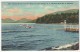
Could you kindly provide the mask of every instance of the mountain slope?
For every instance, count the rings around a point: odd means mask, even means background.
[[[26,23],[30,21],[31,21],[31,20],[23,18],[19,20],[14,23]]]
[[[5,18],[7,19],[2,19],[2,23],[14,23],[15,21],[9,18]]]
[[[9,18],[5,18],[7,19],[2,19],[2,23],[24,23],[33,22],[33,20],[31,20],[23,18],[21,19],[16,21]]]
[[[76,9],[69,9],[71,10],[59,11],[53,13],[51,14],[56,14],[67,13],[76,13],[80,10]]]
[[[71,9],[73,10],[60,11],[54,13],[48,14],[45,15],[41,17],[36,20],[36,23],[60,23],[64,21],[65,20],[67,20],[67,23],[79,23],[79,10],[77,9]]]

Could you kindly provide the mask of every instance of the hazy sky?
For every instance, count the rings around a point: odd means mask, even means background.
[[[17,2],[19,1],[15,2],[2,2],[2,19],[9,18],[13,19],[14,20],[18,20],[24,18],[28,19],[32,19],[32,20],[42,16],[46,14],[52,13],[57,11],[61,11],[71,9],[78,9],[78,4],[79,6],[78,2],[78,1],[71,2],[73,1],[69,2],[71,1],[67,2],[69,1],[65,2],[57,2],[59,1],[55,2],[25,2],[27,1],[23,2]]]

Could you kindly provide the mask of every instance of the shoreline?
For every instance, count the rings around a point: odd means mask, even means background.
[[[51,47],[43,49],[41,50],[79,50],[79,42],[75,42],[75,43],[68,44],[60,46],[55,47]]]
[[[0,23],[3,24],[63,24],[64,26],[64,23]],[[78,25],[80,24],[74,23],[67,23],[67,25]]]
[[[35,23],[0,23],[3,24],[37,24]]]

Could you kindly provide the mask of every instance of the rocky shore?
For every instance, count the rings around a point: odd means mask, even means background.
[[[79,48],[79,42],[75,42],[75,43],[64,45],[63,46],[51,47],[43,49],[44,50],[78,50]]]

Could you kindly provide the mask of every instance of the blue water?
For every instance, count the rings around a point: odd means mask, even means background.
[[[8,24],[2,24],[2,50],[39,50],[50,47],[54,46],[54,47],[67,44],[69,43],[73,43],[79,41],[79,33],[67,32],[66,33],[63,29],[63,25],[59,24],[27,24],[28,26],[32,26],[32,28],[27,28],[24,26],[20,26],[23,24],[12,24],[6,23]]]

